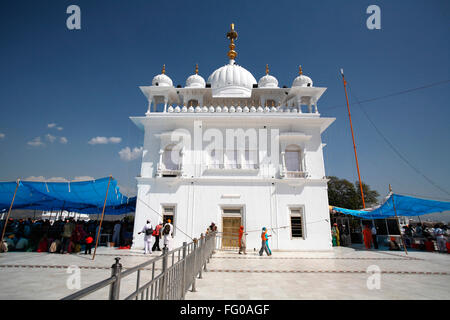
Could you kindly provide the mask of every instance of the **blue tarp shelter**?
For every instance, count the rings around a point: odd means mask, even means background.
[[[108,186],[109,177],[88,181],[66,182],[50,182],[20,181],[14,200],[13,209],[42,210],[42,211],[59,210],[89,214],[95,214],[102,213]],[[105,214],[114,215],[122,214],[135,211],[136,201],[136,197],[130,198],[120,193],[116,180],[111,179],[105,209]],[[17,186],[17,182],[0,182],[0,212],[9,209]]]
[[[333,207],[335,211],[345,214],[348,214],[365,219],[383,219],[393,217],[395,217],[395,212],[396,211],[397,216],[418,216],[431,213],[437,213],[446,211],[450,211],[450,202],[431,200],[395,194],[391,193],[382,205],[377,207],[365,210],[355,210]],[[394,204],[395,206],[395,211],[394,210]]]

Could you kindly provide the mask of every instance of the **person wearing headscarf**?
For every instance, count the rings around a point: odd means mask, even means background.
[[[266,227],[263,227],[262,229],[261,238],[262,242],[262,246],[259,252],[259,255],[262,256],[265,251],[268,256],[272,255],[268,248],[267,246],[268,244],[268,237],[270,237],[270,235],[267,235],[267,231]]]
[[[243,253],[246,254],[246,237],[247,233],[244,232],[244,226],[240,226],[239,233],[239,254]]]
[[[333,246],[337,246],[337,226],[336,228],[337,224],[335,222],[331,229],[332,240],[332,244]]]
[[[371,230],[368,225],[365,225],[363,232],[363,233],[364,242],[366,249],[370,249],[372,245],[372,234]]]

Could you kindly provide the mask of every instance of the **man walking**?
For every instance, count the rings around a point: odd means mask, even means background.
[[[150,220],[147,220],[147,224],[143,227],[142,231],[137,234],[145,233],[144,240],[144,254],[150,253],[151,255],[152,253],[152,249],[151,245],[153,229],[152,225]]]
[[[172,237],[173,239],[173,226],[171,223],[171,219],[168,219],[162,230],[163,240],[164,248],[167,248],[169,251],[170,249],[170,241]]]
[[[240,226],[239,235],[239,254],[243,253],[246,254],[246,237],[247,233],[244,232],[244,226]]]
[[[270,235],[267,235],[267,231],[266,227],[263,227],[262,229],[261,238],[262,242],[262,246],[259,252],[259,255],[262,256],[265,251],[268,256],[270,256],[271,255],[270,251],[269,251],[267,246],[268,244],[268,237],[270,237]]]
[[[160,242],[161,230],[163,226],[162,222],[160,222],[155,228],[154,233],[153,231],[153,235],[155,238],[155,242],[152,248],[153,251],[161,251],[159,243]]]

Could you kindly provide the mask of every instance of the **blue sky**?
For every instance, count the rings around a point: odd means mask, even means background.
[[[98,178],[112,174],[126,191],[135,189],[135,177],[139,171],[140,160],[123,161],[118,152],[127,147],[131,149],[142,146],[143,134],[127,117],[144,115],[148,104],[137,86],[150,85],[153,76],[160,73],[162,64],[166,64],[166,72],[176,85],[183,84],[198,62],[201,75],[206,79],[213,71],[227,62],[228,43],[225,36],[231,22],[235,22],[239,37],[237,41],[238,63],[250,71],[258,79],[264,74],[266,62],[270,65],[271,74],[277,77],[280,85],[290,86],[301,63],[305,74],[313,79],[315,86],[329,87],[318,104],[322,116],[337,117],[336,122],[324,133],[326,173],[355,181],[357,177],[344,93],[339,68],[343,67],[353,95],[363,100],[450,79],[450,29],[450,3],[446,1],[148,1],[141,0],[37,1],[3,0],[0,4],[0,149],[0,181],[33,176],[73,178],[83,176]],[[379,129],[411,163],[442,188],[450,192],[449,158],[450,118],[450,86],[448,82],[441,85],[363,104],[366,111]],[[390,183],[397,192],[449,199],[449,195],[435,188],[403,162],[387,145],[374,129],[351,96],[352,119],[355,131],[362,179],[384,196]],[[66,28],[66,9],[71,3],[81,7],[81,30],[71,31]],[[366,7],[376,3],[381,9],[381,30],[369,30],[366,26]],[[116,137],[105,144],[88,144],[95,137]],[[38,138],[45,145],[29,145]]]

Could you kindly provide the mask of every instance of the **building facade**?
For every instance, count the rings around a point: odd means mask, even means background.
[[[145,116],[130,118],[144,133],[144,139],[141,172],[137,179],[138,188],[133,245],[134,249],[143,247],[143,235],[137,234],[149,218],[154,224],[163,219],[171,218],[174,225],[174,235],[173,248],[204,233],[212,221],[216,224],[220,233],[220,245],[225,248],[237,247],[238,226],[243,225],[248,232],[247,241],[248,251],[261,246],[260,234],[262,227],[267,227],[271,236],[270,245],[273,250],[331,250],[331,234],[327,190],[321,134],[336,119],[321,117],[316,104],[327,88],[314,87],[311,78],[302,74],[301,66],[290,88],[279,88],[277,79],[271,75],[267,65],[265,74],[258,82],[251,73],[236,63],[235,41],[238,34],[232,24],[227,36],[230,40],[229,63],[214,71],[206,81],[199,74],[197,65],[194,74],[187,78],[185,87],[174,87],[171,79],[165,74],[165,65],[161,74],[154,77],[151,86],[140,87],[149,102]]]

